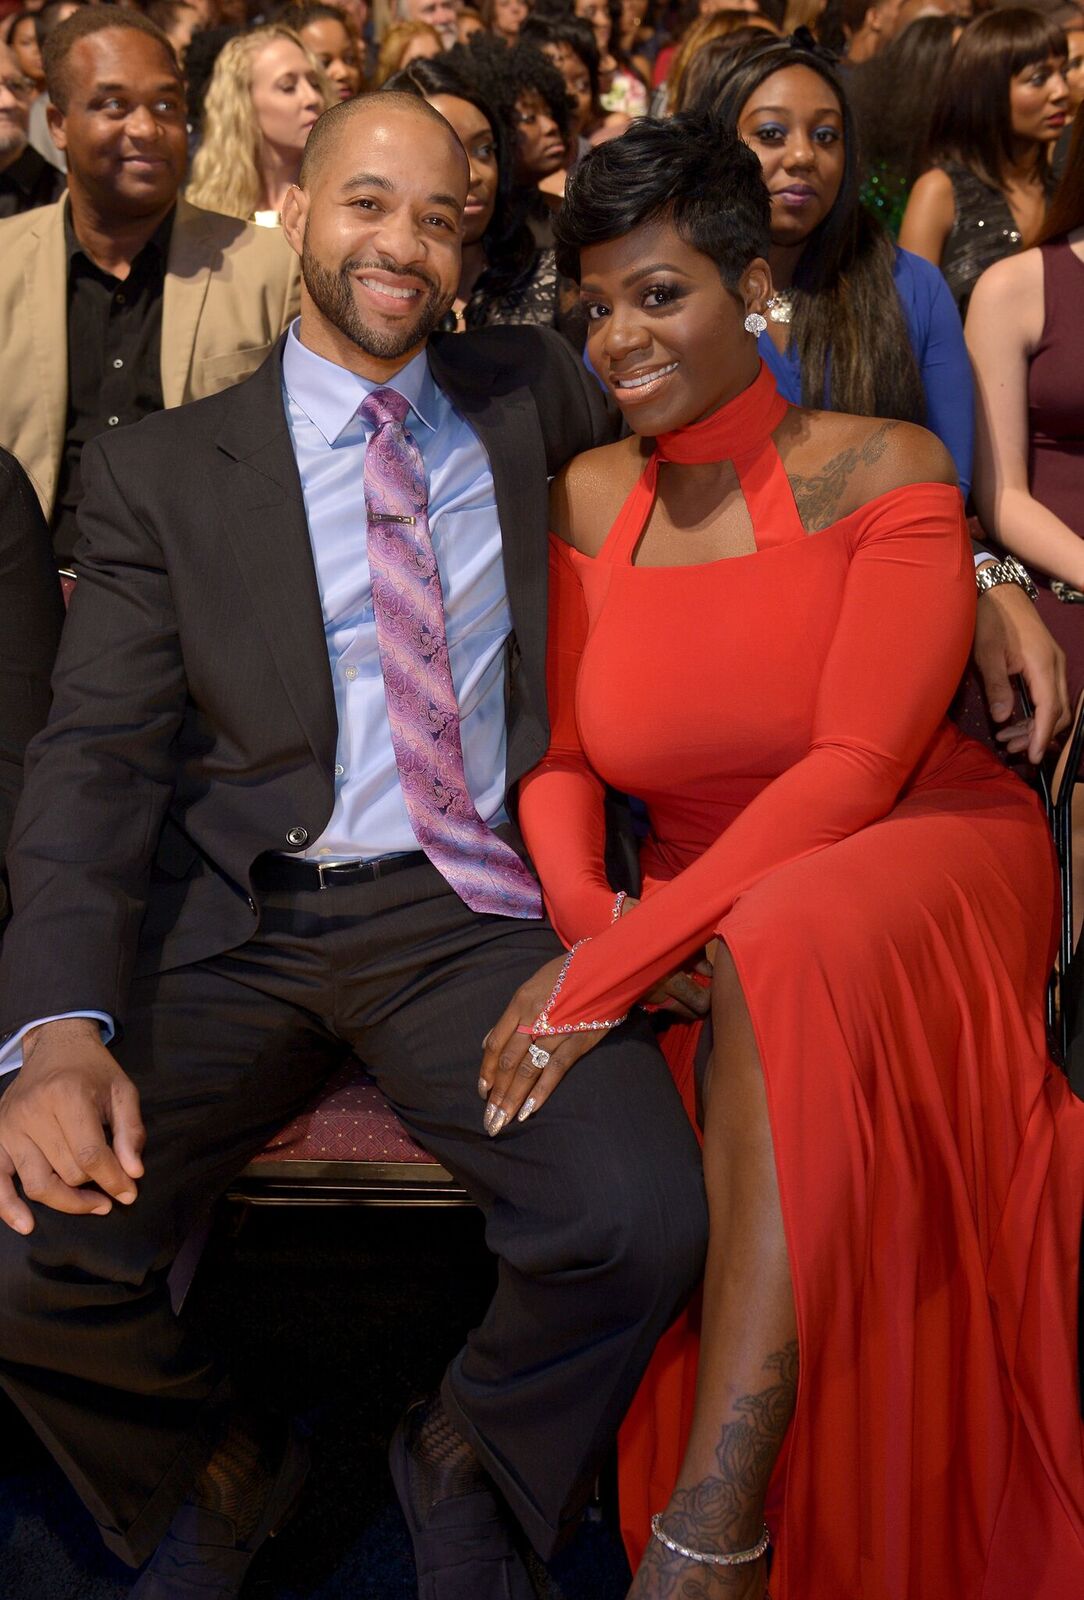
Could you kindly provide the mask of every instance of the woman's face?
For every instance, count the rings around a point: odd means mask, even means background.
[[[1066,58],[1050,56],[1044,61],[1032,64],[1013,75],[1010,81],[1010,111],[1012,130],[1015,137],[1022,141],[1046,143],[1056,140],[1066,125],[1069,113],[1069,93],[1065,75]]]
[[[343,22],[331,19],[320,19],[308,23],[299,31],[302,40],[324,69],[341,100],[352,98],[361,91],[362,77],[358,54],[349,30]]]
[[[600,55],[605,56],[610,43],[612,28],[612,24],[607,0],[575,0],[574,12],[577,17],[589,22],[593,29],[599,49]]]
[[[594,117],[590,75],[587,66],[571,47],[564,43],[547,43],[540,46],[541,50],[561,72],[572,105],[570,135],[574,138],[583,133],[590,125]]]
[[[757,340],[742,326],[748,310],[762,310],[771,293],[771,276],[764,260],[751,262],[734,293],[724,286],[715,262],[683,240],[669,221],[646,223],[621,238],[584,249],[581,258],[581,297],[588,319],[588,352],[592,366],[607,387],[634,432],[650,436],[680,428],[710,414],[749,385],[757,373]]]
[[[1084,99],[1084,29],[1067,30],[1068,56],[1065,68],[1065,75],[1069,96],[1069,114],[1074,114]]]
[[[9,42],[10,47],[18,62],[20,71],[40,89],[44,83],[44,70],[33,18],[25,16],[12,30]]]
[[[496,139],[488,119],[473,103],[451,95],[429,96],[429,102],[453,127],[468,156],[470,168],[470,182],[464,214],[463,244],[468,245],[475,243],[482,238],[492,219],[497,199],[499,177]]]
[[[509,41],[514,41],[518,36],[520,30],[529,13],[529,7],[526,0],[494,0],[491,30],[494,34]]]
[[[765,79],[744,104],[738,119],[738,133],[757,154],[772,201],[772,243],[781,246],[801,244],[831,210],[839,193],[844,171],[843,115],[837,96],[820,74],[804,66],[784,68]]]
[[[320,81],[305,52],[289,39],[275,39],[258,54],[252,64],[251,97],[259,130],[265,142],[278,152],[301,154],[313,125],[325,108]]]
[[[541,94],[536,90],[524,90],[516,99],[517,134],[516,157],[516,182],[522,185],[532,184],[560,169],[565,159],[565,147],[557,124]]]
[[[635,41],[642,22],[645,8],[645,0],[621,0],[621,24],[622,36],[631,42]]]

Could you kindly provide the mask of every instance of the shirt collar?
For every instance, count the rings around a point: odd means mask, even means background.
[[[29,196],[38,180],[42,166],[47,165],[34,148],[27,143],[17,157],[0,172],[0,179],[10,180],[23,194]]]
[[[144,259],[149,261],[157,257],[159,263],[164,265],[168,257],[176,210],[175,205],[168,212],[133,260],[132,266]],[[72,220],[70,203],[65,206],[64,222],[67,258],[70,266],[78,255],[90,265],[95,266],[77,238]],[[105,269],[95,268],[101,272]]]
[[[283,353],[283,380],[289,398],[301,409],[322,435],[328,445],[333,445],[352,421],[364,399],[381,388],[392,388],[407,400],[414,416],[430,429],[436,430],[439,414],[440,392],[430,371],[426,349],[421,351],[388,382],[382,383],[366,379],[309,349],[299,338],[299,320],[295,320],[289,330]]]

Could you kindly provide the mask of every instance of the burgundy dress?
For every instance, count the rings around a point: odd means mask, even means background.
[[[1045,310],[1043,331],[1029,368],[1027,392],[1029,431],[1029,485],[1032,495],[1076,533],[1084,538],[1084,265],[1063,239],[1041,246]],[[1084,603],[1059,600],[1044,575],[1033,574],[1040,592],[1039,607],[1044,621],[1068,655],[1069,687],[1074,704],[1084,688]]]

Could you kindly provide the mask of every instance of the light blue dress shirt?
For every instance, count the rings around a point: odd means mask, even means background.
[[[300,475],[319,590],[338,719],[334,809],[325,830],[304,854],[328,862],[418,850],[398,778],[384,693],[366,543],[367,531],[363,486],[365,454],[372,431],[356,413],[366,397],[380,387],[306,348],[293,324],[283,354],[284,403]],[[458,700],[466,781],[482,819],[493,826],[507,819],[504,807],[506,756],[505,655],[512,624],[503,571],[501,535],[490,463],[480,440],[434,381],[424,350],[388,383],[411,404],[406,424],[421,453],[429,490],[429,526],[443,593],[450,668]]]
[[[305,854],[326,863],[418,849],[399,785],[381,672],[366,544],[367,532],[363,483],[365,452],[372,433],[356,414],[364,399],[382,385],[361,378],[303,346],[293,323],[283,353],[284,404],[300,475],[319,591],[338,719],[334,807],[326,828]],[[411,403],[406,425],[421,450],[429,491],[429,523],[444,599],[450,666],[459,704],[465,771],[470,792],[482,819],[494,827],[507,819],[504,801],[506,771],[505,649],[512,625],[502,562],[502,542],[490,462],[480,441],[435,382],[423,350],[389,384]],[[52,1017],[26,1024],[0,1046],[0,1075],[22,1065],[22,1036]],[[113,1020],[102,1012],[78,1012],[100,1022],[105,1044],[113,1037]]]

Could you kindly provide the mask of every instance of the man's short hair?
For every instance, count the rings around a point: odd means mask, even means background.
[[[454,144],[462,148],[454,131],[444,117],[425,100],[401,91],[380,90],[337,103],[324,112],[313,127],[306,142],[298,181],[301,188],[305,188],[312,182],[330,146],[352,117],[372,109],[377,111],[398,105],[441,125]]]
[[[82,39],[110,29],[139,32],[155,40],[160,46],[177,78],[181,82],[181,73],[172,44],[162,30],[140,13],[115,6],[82,6],[48,35],[43,52],[43,62],[48,93],[53,104],[63,113],[67,112],[70,96],[70,54],[75,45]]]

